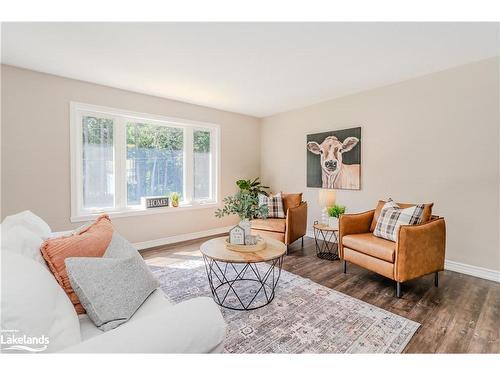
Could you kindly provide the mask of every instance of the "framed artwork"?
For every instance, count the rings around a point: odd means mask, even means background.
[[[361,162],[361,127],[352,128],[312,134],[307,134],[307,187],[311,187],[331,189],[339,189],[360,190]]]

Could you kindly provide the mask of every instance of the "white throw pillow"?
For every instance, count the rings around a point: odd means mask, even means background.
[[[2,229],[1,248],[2,252],[9,251],[27,257],[36,261],[48,269],[46,263],[41,254],[40,249],[43,239],[33,232],[22,226],[16,226],[6,230]]]
[[[3,352],[29,352],[33,351],[54,352],[81,342],[78,316],[74,308],[66,294],[49,272],[33,260],[10,252],[2,252],[1,279],[1,323],[3,343],[1,347]],[[11,343],[7,342],[13,337],[18,339],[27,338],[21,342]],[[25,340],[32,340],[31,344]],[[48,338],[48,344],[44,339]]]
[[[24,211],[17,214],[6,217],[2,223],[2,230],[6,232],[16,226],[22,226],[29,230],[33,232],[43,239],[50,237],[51,229],[47,223],[42,219],[30,211]]]

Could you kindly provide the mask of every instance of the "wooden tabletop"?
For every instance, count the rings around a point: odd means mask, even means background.
[[[315,229],[326,231],[339,231],[339,228],[330,227],[327,225],[318,223],[313,225]]]
[[[226,248],[225,244],[227,237],[219,237],[207,241],[202,244],[200,248],[201,253],[208,257],[218,261],[221,261],[229,263],[255,263],[269,261],[278,258],[286,253],[286,245],[283,243],[277,240],[269,238],[265,238],[266,244],[266,248],[260,251],[254,252],[239,252],[230,250]]]

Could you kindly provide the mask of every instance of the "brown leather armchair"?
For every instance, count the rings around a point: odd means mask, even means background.
[[[303,237],[306,233],[307,227],[307,202],[302,202],[302,193],[296,194],[282,194],[284,210],[286,215],[283,219],[279,218],[255,219],[251,221],[252,229],[252,234],[258,234],[264,237],[272,237],[288,245],[301,238],[303,247]]]
[[[344,274],[347,269],[347,262],[353,263],[396,281],[396,297],[401,297],[401,283],[416,278],[433,273],[435,274],[435,286],[438,287],[438,272],[444,270],[445,248],[445,241],[446,235],[444,218],[431,215],[432,204],[425,205],[422,221],[419,225],[404,225],[400,227],[397,240],[394,242],[374,236],[373,232],[381,209],[385,202],[379,201],[377,209],[357,214],[346,214],[341,216],[339,222],[339,255],[344,263]],[[398,204],[402,207],[412,206],[410,204]]]

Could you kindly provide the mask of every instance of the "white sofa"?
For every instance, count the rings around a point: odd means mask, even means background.
[[[43,236],[51,235],[40,221],[33,227],[33,214],[24,212],[14,220],[7,218],[2,225],[2,270],[1,327],[4,332],[13,331],[15,335],[32,337],[47,336],[50,342],[43,351],[49,352],[98,353],[201,353],[222,352],[226,326],[219,308],[210,297],[196,298],[174,305],[169,302],[159,288],[152,293],[127,323],[107,332],[100,331],[86,315],[77,315],[69,299],[50,272],[40,256],[39,249]],[[2,352],[17,351],[25,351],[21,346],[8,344],[2,346]],[[39,350],[45,345],[24,345]]]

